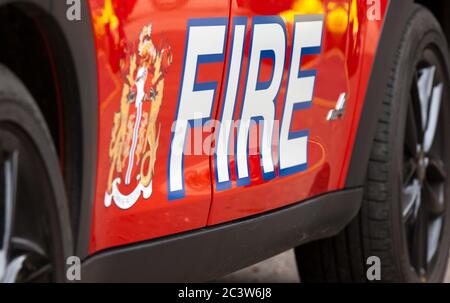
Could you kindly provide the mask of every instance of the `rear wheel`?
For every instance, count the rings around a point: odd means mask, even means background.
[[[17,78],[5,68],[0,65],[0,282],[48,282],[55,281],[60,282],[65,280],[65,257],[71,253],[71,235],[66,196],[56,154],[43,118],[28,92]]]
[[[403,39],[399,46],[389,85],[384,96],[381,115],[378,120],[376,137],[372,149],[365,186],[364,200],[360,214],[347,228],[336,237],[308,244],[296,249],[297,262],[302,281],[360,282],[366,281],[366,260],[372,256],[379,257],[381,262],[381,280],[391,282],[441,282],[445,275],[449,249],[449,211],[450,131],[449,76],[448,47],[443,33],[433,15],[418,5],[405,28]]]

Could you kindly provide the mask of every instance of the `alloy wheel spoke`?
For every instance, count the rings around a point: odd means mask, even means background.
[[[417,74],[414,76],[413,83],[411,89],[411,101],[408,105],[407,113],[407,117],[406,140],[411,139],[410,143],[411,145],[414,141],[414,145],[409,147],[409,149],[411,156],[415,156],[417,153],[417,147],[423,140],[423,131],[425,123],[423,119],[421,95],[419,87],[419,78]]]
[[[2,153],[0,160],[1,160],[0,185],[2,189],[2,194],[0,208],[1,221],[0,248],[0,281],[6,273],[8,258],[8,254],[12,232],[14,212],[14,207],[16,196],[18,164],[18,152],[12,152],[14,153],[6,154]]]
[[[40,281],[40,280],[45,281],[46,277],[51,271],[52,267],[48,260],[42,256],[30,253],[26,254],[20,255],[12,259],[8,264],[4,278],[2,282],[7,283],[14,283],[19,282],[26,283]]]
[[[412,245],[411,256],[412,262],[417,272],[420,276],[424,276],[427,272],[428,248],[428,223],[427,214],[424,207],[420,206],[418,211],[416,224],[414,226],[414,235],[412,241]]]
[[[443,217],[441,217],[431,222],[429,226],[428,233],[428,245],[427,258],[427,262],[429,262],[432,260],[436,253],[439,245],[441,230],[442,229]]]
[[[418,206],[420,203],[421,191],[421,187],[419,182],[416,178],[410,185],[404,188],[403,195],[403,219],[405,222],[415,218],[417,214]]]
[[[44,249],[37,243],[29,239],[13,236],[11,239],[11,249],[17,253],[15,257],[8,262],[3,282],[7,283],[39,281],[40,278],[44,278],[52,269],[49,259]]]
[[[1,281],[3,283],[12,283],[16,282],[21,269],[23,266],[24,261],[26,260],[26,256],[19,256],[15,258],[8,262],[7,266],[6,266],[4,275]]]
[[[412,182],[412,180],[416,174],[417,170],[417,163],[413,160],[415,159],[410,158],[409,160],[405,161],[404,168],[404,172],[403,174],[404,178],[403,182],[404,186],[406,186]]]
[[[435,136],[438,123],[442,97],[443,89],[443,84],[440,84],[433,88],[433,89],[427,122],[425,130],[423,147],[425,152],[429,152],[433,144]]]
[[[415,104],[414,95],[418,96],[418,100],[420,105],[420,113],[421,127],[423,131],[423,148],[427,154],[430,150],[434,141],[435,136],[438,123],[443,91],[443,84],[441,83],[434,85],[436,70],[436,66],[430,66],[419,71],[419,75],[415,80],[418,85],[413,85],[413,90],[417,87],[417,93],[413,95],[413,102]]]
[[[408,107],[406,126],[405,135],[405,145],[411,157],[416,157],[418,149],[419,144],[422,140],[422,131],[418,124],[421,124],[420,116],[417,115],[417,112],[414,107],[414,102],[409,102]]]
[[[433,85],[436,69],[435,65],[430,67],[424,68],[419,71],[419,76],[417,80],[417,85],[420,104],[420,110],[422,125],[422,129],[425,130],[428,122],[429,105],[431,96],[432,95]]]

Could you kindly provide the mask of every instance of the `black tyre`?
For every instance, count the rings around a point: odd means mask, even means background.
[[[0,282],[60,282],[65,281],[65,259],[72,251],[71,233],[67,201],[58,161],[55,150],[43,117],[24,85],[8,70],[0,64]]]
[[[444,278],[448,257],[450,237],[449,230],[449,181],[448,174],[450,167],[449,66],[447,42],[439,24],[431,13],[420,5],[415,7],[404,30],[403,38],[397,47],[395,62],[391,69],[390,80],[382,101],[382,111],[378,119],[376,135],[372,148],[364,190],[364,201],[358,217],[336,237],[308,244],[296,249],[297,262],[302,282],[366,282],[367,259],[372,256],[379,257],[381,262],[381,280],[387,282],[441,282]]]

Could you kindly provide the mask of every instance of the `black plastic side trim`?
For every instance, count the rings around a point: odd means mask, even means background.
[[[362,186],[366,177],[367,167],[376,130],[376,125],[379,114],[389,78],[390,70],[394,62],[398,44],[401,40],[405,23],[407,22],[408,10],[412,9],[413,0],[390,0],[379,44],[374,62],[363,109],[353,150],[346,183],[347,188]]]
[[[82,270],[82,282],[191,282],[208,281],[265,259],[301,244],[311,241],[335,235],[345,227],[359,211],[362,199],[362,188],[331,193],[291,206],[247,219],[160,239],[113,249],[96,254],[83,263]]]
[[[80,213],[77,234],[78,238],[74,239],[75,254],[82,258],[88,256],[88,251],[91,232],[93,205],[95,197],[97,157],[98,133],[98,93],[96,52],[92,22],[88,5],[88,1],[81,1],[81,21],[71,21],[67,20],[66,13],[68,8],[66,1],[56,0],[52,0],[52,4],[51,13],[60,26],[67,41],[74,64],[77,77],[81,104],[82,130],[82,164],[80,164],[82,171],[82,187]]]

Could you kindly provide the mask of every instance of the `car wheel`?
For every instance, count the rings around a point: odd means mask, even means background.
[[[447,42],[438,22],[428,10],[417,5],[410,17],[398,46],[388,86],[380,98],[382,109],[378,119],[375,141],[373,143],[365,182],[363,205],[358,217],[342,232],[333,238],[312,243],[296,248],[297,263],[302,282],[366,282],[367,258],[374,256],[380,259],[381,280],[387,282],[441,282],[444,278],[448,257],[450,237],[449,230],[449,171],[450,165],[449,66]]]
[[[24,86],[10,71],[0,65],[0,282],[60,282],[65,281],[65,259],[72,251],[71,231],[66,196],[57,156],[48,130],[43,117],[33,99]]]

